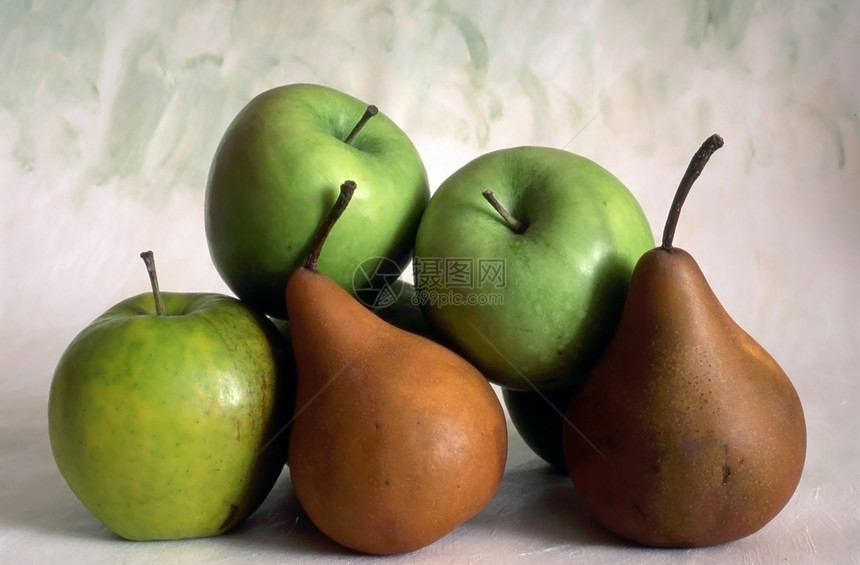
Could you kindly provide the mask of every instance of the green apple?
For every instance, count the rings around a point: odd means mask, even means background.
[[[235,298],[213,293],[160,293],[153,273],[153,292],[131,297],[110,308],[77,335],[60,358],[51,383],[48,407],[49,436],[56,464],[73,492],[98,520],[118,535],[131,540],[177,539],[218,535],[238,524],[262,503],[284,467],[294,398],[294,369],[286,352],[286,343],[271,320]]]
[[[420,156],[409,138],[392,120],[356,98],[324,86],[307,84],[295,84],[275,88],[257,96],[237,115],[224,134],[211,166],[205,197],[205,225],[211,258],[221,277],[237,297],[276,318],[285,318],[284,289],[288,276],[305,262],[313,235],[337,197],[344,178],[353,179],[359,187],[350,206],[328,237],[325,256],[320,259],[319,269],[349,291],[354,272],[367,258],[388,259],[405,268],[411,256],[415,232],[429,197],[428,178]]]
[[[643,211],[633,194],[610,172],[587,158],[562,150],[542,147],[515,147],[487,153],[466,164],[442,183],[428,203],[417,233],[413,268],[418,298],[431,325],[496,384],[518,390],[565,388],[575,384],[599,356],[617,325],[632,270],[639,257],[654,246],[653,234]]]
[[[515,390],[502,388],[502,397],[510,419],[515,428],[528,447],[537,455],[552,466],[557,472],[566,474],[566,466],[563,447],[563,431],[567,407],[576,389],[568,388],[547,391],[531,390]]]

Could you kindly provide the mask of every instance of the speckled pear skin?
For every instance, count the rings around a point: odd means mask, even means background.
[[[791,382],[775,360],[730,318],[714,294],[693,257],[679,248],[655,249],[645,254],[635,268],[619,326],[605,353],[568,407],[565,431],[565,459],[576,490],[599,523],[617,534],[644,545],[671,547],[708,546],[736,540],[756,532],[778,514],[796,490],[803,468],[806,450],[806,427],[800,400]]]
[[[353,550],[370,554],[394,554],[417,550],[446,535],[484,508],[491,501],[501,482],[507,455],[506,419],[501,404],[486,378],[461,357],[432,341],[394,327],[367,310],[329,278],[309,269],[299,269],[289,279],[286,295],[297,368],[297,397],[288,457],[293,487],[299,502],[315,525],[331,539]]]
[[[293,398],[292,361],[282,336],[271,322],[236,299],[216,294],[198,294],[192,299],[179,293],[161,293],[167,316],[156,316],[151,293],[129,298],[108,310],[75,338],[60,359],[51,386],[48,410],[49,430],[55,461],[72,490],[95,516],[119,536],[133,540],[179,539],[218,535],[233,528],[261,504],[283,469],[288,437],[285,428],[291,414]]]

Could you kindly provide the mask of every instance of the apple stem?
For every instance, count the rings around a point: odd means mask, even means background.
[[[156,312],[157,316],[164,316],[165,313],[159,287],[155,265],[154,256],[153,251],[146,251],[139,254],[146,266],[150,280],[155,304]]]
[[[491,190],[483,190],[482,194],[484,197],[500,215],[508,227],[515,233],[520,234],[524,232],[527,226],[526,224],[520,221],[509,213],[504,207],[496,198]]]
[[[723,146],[724,142],[721,136],[713,134],[704,141],[692,158],[683,176],[676,192],[666,221],[662,238],[661,248],[667,251],[671,250],[675,231],[683,204],[692,186],[701,173],[704,167],[714,152]]]
[[[304,268],[317,273],[317,265],[320,253],[324,243],[333,226],[340,217],[347,207],[357,187],[356,183],[351,180],[346,180],[340,187],[340,192],[338,197],[328,214],[320,226],[312,242],[310,251],[306,262]]]
[[[378,108],[374,105],[369,105],[360,120],[356,124],[352,130],[347,136],[344,141],[347,144],[351,144],[354,139],[371,117],[375,116],[378,112]]]

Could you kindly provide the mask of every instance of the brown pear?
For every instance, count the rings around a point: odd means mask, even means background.
[[[691,254],[672,246],[675,225],[685,196],[711,154],[723,144],[719,136],[710,137],[692,160],[676,195],[661,246],[645,253],[635,267],[618,327],[608,347],[568,407],[564,438],[565,459],[572,482],[591,513],[606,529],[641,544],[666,547],[713,546],[755,533],[777,515],[793,494],[801,476],[806,450],[806,429],[802,407],[794,387],[776,361],[726,313]]]
[[[428,339],[396,328],[371,312],[329,278],[316,270],[316,257],[333,220],[331,216],[321,230],[307,263],[290,277],[285,292],[297,368],[297,397],[288,458],[294,492],[311,521],[331,539],[349,548],[369,554],[395,554],[419,549],[446,535],[485,507],[494,496],[502,480],[507,454],[506,419],[499,400],[486,378],[460,356]],[[332,212],[335,220],[346,205],[356,184],[347,181]]]

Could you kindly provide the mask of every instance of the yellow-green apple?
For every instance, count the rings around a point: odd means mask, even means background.
[[[98,520],[118,535],[131,540],[175,539],[211,536],[226,532],[253,512],[264,500],[284,467],[294,398],[294,366],[285,341],[271,320],[235,298],[213,293],[160,293],[149,253],[143,254],[150,267],[153,292],[130,297],[109,309],[78,334],[59,359],[50,388],[48,408],[49,435],[55,462],[73,492]]]

